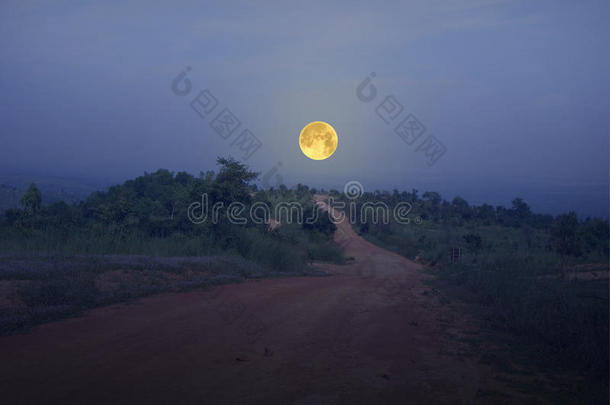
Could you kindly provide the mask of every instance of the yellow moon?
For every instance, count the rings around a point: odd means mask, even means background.
[[[308,123],[301,131],[299,139],[299,144],[302,151],[308,158],[315,160],[323,160],[329,158],[336,150],[338,143],[338,137],[336,132],[332,126],[325,122],[319,121]]]

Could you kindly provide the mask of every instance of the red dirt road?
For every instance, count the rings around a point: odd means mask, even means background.
[[[480,342],[478,325],[460,307],[426,284],[422,266],[371,244],[359,237],[347,223],[340,225],[335,238],[355,260],[346,266],[321,265],[332,276],[273,279],[221,286],[209,291],[163,294],[126,304],[114,305],[89,311],[85,316],[42,325],[25,334],[0,338],[0,403],[11,404],[366,404],[551,402],[539,397],[541,383],[549,384],[545,377],[516,373],[508,377],[499,367],[482,360],[490,353],[485,343]]]

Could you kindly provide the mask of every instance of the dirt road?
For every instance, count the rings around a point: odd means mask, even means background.
[[[321,265],[332,276],[273,279],[221,286],[209,291],[157,295],[128,304],[115,305],[90,311],[85,316],[42,325],[25,334],[0,338],[0,402],[8,404],[310,404],[505,403],[539,400],[541,377],[513,372],[510,377],[494,361],[487,361],[493,353],[491,346],[482,341],[477,323],[457,304],[426,284],[427,276],[420,265],[371,244],[355,234],[347,223],[340,224],[335,238],[355,260],[346,266]]]

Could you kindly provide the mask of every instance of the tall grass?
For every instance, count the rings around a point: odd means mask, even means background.
[[[441,277],[468,288],[494,325],[515,332],[527,338],[541,349],[546,359],[563,366],[577,366],[600,376],[608,376],[608,335],[608,281],[586,281],[567,280],[557,277],[545,277],[555,268],[549,266],[548,262],[531,257],[523,257],[512,255],[489,255],[476,263],[440,266],[436,273]]]
[[[83,309],[114,303],[167,291],[182,291],[230,282],[238,282],[246,279],[272,276],[277,274],[243,258],[232,256],[182,257],[157,257],[129,255],[79,255],[71,257],[30,256],[24,257],[3,257],[0,261],[0,280],[14,287],[19,303],[11,307],[3,306],[0,310],[0,334],[11,333],[32,325],[80,313]]]
[[[542,230],[527,230],[513,227],[436,224],[425,222],[420,225],[411,224],[407,225],[392,224],[371,226],[361,234],[371,241],[412,259],[417,257],[427,263],[438,277],[455,285],[466,288],[494,326],[516,333],[528,341],[541,356],[541,360],[558,365],[585,370],[603,379],[608,377],[609,339],[609,319],[608,278],[587,281],[563,278],[564,269],[580,263],[600,262],[600,256],[595,254],[572,258],[561,257],[548,248],[549,235]],[[478,234],[483,242],[479,252],[470,252],[464,236],[468,234]],[[457,247],[462,248],[462,256],[457,264],[450,264],[450,250]],[[356,224],[355,229],[360,232],[361,227]]]
[[[299,224],[285,224],[272,232],[260,227],[244,227],[232,226],[215,236],[210,232],[203,232],[197,235],[188,235],[180,233],[173,233],[165,237],[158,237],[136,230],[117,232],[100,228],[73,228],[68,232],[54,228],[22,230],[5,227],[0,238],[0,254],[21,256],[28,255],[37,255],[70,256],[80,254],[137,254],[155,256],[181,256],[238,255],[276,271],[294,272],[299,271],[311,260],[320,260],[341,261],[343,256],[341,249],[333,242],[331,236],[303,230]]]

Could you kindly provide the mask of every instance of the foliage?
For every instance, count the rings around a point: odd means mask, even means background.
[[[551,229],[551,243],[556,251],[563,256],[580,256],[580,248],[577,234],[578,222],[578,218],[574,212],[558,216]]]
[[[597,218],[580,221],[574,212],[555,217],[534,213],[521,198],[513,200],[511,208],[493,207],[487,204],[471,205],[459,197],[445,202],[437,192],[424,192],[420,199],[416,189],[411,192],[383,192],[365,193],[355,201],[357,222],[354,226],[366,239],[412,259],[422,260],[430,266],[442,282],[454,284],[466,289],[494,326],[515,332],[522,337],[547,361],[586,370],[597,377],[608,378],[608,329],[609,322],[607,278],[588,280],[579,278],[579,268],[608,272],[609,246],[609,225],[607,220]],[[388,223],[373,223],[363,216],[360,209],[365,202],[384,202],[392,210],[399,203],[411,203],[410,221],[407,225],[391,219]],[[450,253],[453,248],[462,248],[462,255],[457,264],[451,264]],[[572,277],[567,277],[566,269],[572,269]],[[343,196],[343,202],[352,201]]]
[[[281,202],[296,199],[306,207],[306,213],[314,210],[312,194],[306,186],[299,185],[296,189],[290,190],[283,186],[274,191],[257,190],[250,184],[259,175],[249,170],[247,166],[231,158],[218,158],[218,174],[213,172],[201,173],[198,178],[184,172],[175,173],[161,169],[111,187],[107,191],[93,193],[81,203],[71,205],[59,202],[43,207],[37,187],[33,184],[23,198],[23,209],[6,210],[1,226],[0,251],[7,253],[91,254],[122,253],[126,254],[181,255],[238,254],[277,271],[291,271],[306,265],[312,258],[339,260],[343,253],[332,241],[333,224],[322,214],[314,222],[291,228],[292,238],[283,237],[285,230],[271,231],[266,224],[258,224],[246,215],[242,215],[246,222],[239,224],[229,222],[226,213],[230,204],[237,202],[244,204],[247,213],[254,202],[262,202],[271,208]],[[208,197],[208,220],[198,225],[190,221],[187,212],[192,203],[201,201],[204,194]],[[212,221],[211,207],[218,203],[221,208],[216,221]],[[321,253],[329,250],[335,254]]]
[[[27,190],[21,199],[20,202],[24,210],[27,215],[34,215],[38,213],[41,207],[42,203],[42,197],[41,193],[38,189],[34,183],[32,183]]]

